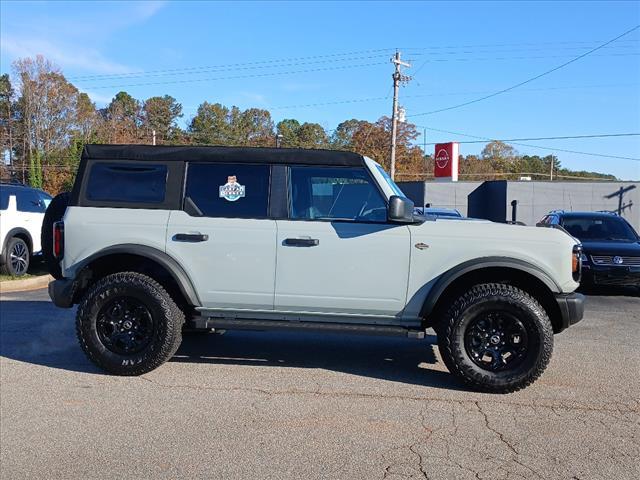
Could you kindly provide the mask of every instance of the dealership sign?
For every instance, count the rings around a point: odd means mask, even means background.
[[[451,181],[458,181],[459,157],[459,144],[455,142],[449,142],[451,143],[436,144],[435,147],[434,175],[436,180]]]

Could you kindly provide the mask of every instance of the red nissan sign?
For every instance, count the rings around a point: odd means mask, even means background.
[[[459,144],[455,142],[449,142],[451,143],[435,144],[434,169],[434,175],[437,179],[454,181],[458,181],[458,168]]]

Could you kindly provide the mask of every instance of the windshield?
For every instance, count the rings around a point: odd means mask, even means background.
[[[605,240],[634,242],[639,239],[631,227],[622,219],[618,217],[588,217],[565,217],[561,225],[573,236],[582,241],[601,241]]]
[[[403,197],[407,197],[395,183],[387,173],[380,165],[376,163],[376,167],[390,188],[391,188],[395,195]]]

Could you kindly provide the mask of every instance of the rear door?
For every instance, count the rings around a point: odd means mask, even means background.
[[[25,188],[17,189],[17,196],[16,194],[19,225],[28,230],[33,242],[33,253],[41,252],[41,228],[46,206],[38,191],[34,189]]]
[[[271,169],[269,165],[259,164],[189,163],[187,167],[183,210],[171,212],[168,225],[166,243],[167,253],[178,261],[189,275],[205,308],[229,309],[273,310],[275,264],[276,258],[276,224],[268,215]]]
[[[289,220],[278,220],[277,263],[275,302],[275,310],[389,317],[389,323],[403,310],[406,301],[410,248],[410,233],[407,226],[387,223],[387,202],[365,167],[333,167],[291,166],[289,170]]]

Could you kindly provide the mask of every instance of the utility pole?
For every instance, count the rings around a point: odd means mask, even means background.
[[[152,131],[152,143],[155,147],[156,143],[156,133],[155,129],[153,130]]]
[[[394,179],[395,175],[396,143],[398,115],[398,99],[399,87],[401,82],[408,82],[411,78],[408,76],[402,75],[401,70],[402,65],[408,68],[412,66],[408,63],[401,61],[401,55],[399,51],[396,51],[395,56],[391,58],[391,62],[395,65],[395,70],[392,76],[393,80],[393,99],[392,122],[391,156],[391,163],[390,170],[391,178]]]
[[[553,154],[549,157],[551,158],[550,163],[550,181],[553,181],[553,176],[554,162],[554,158]]]

